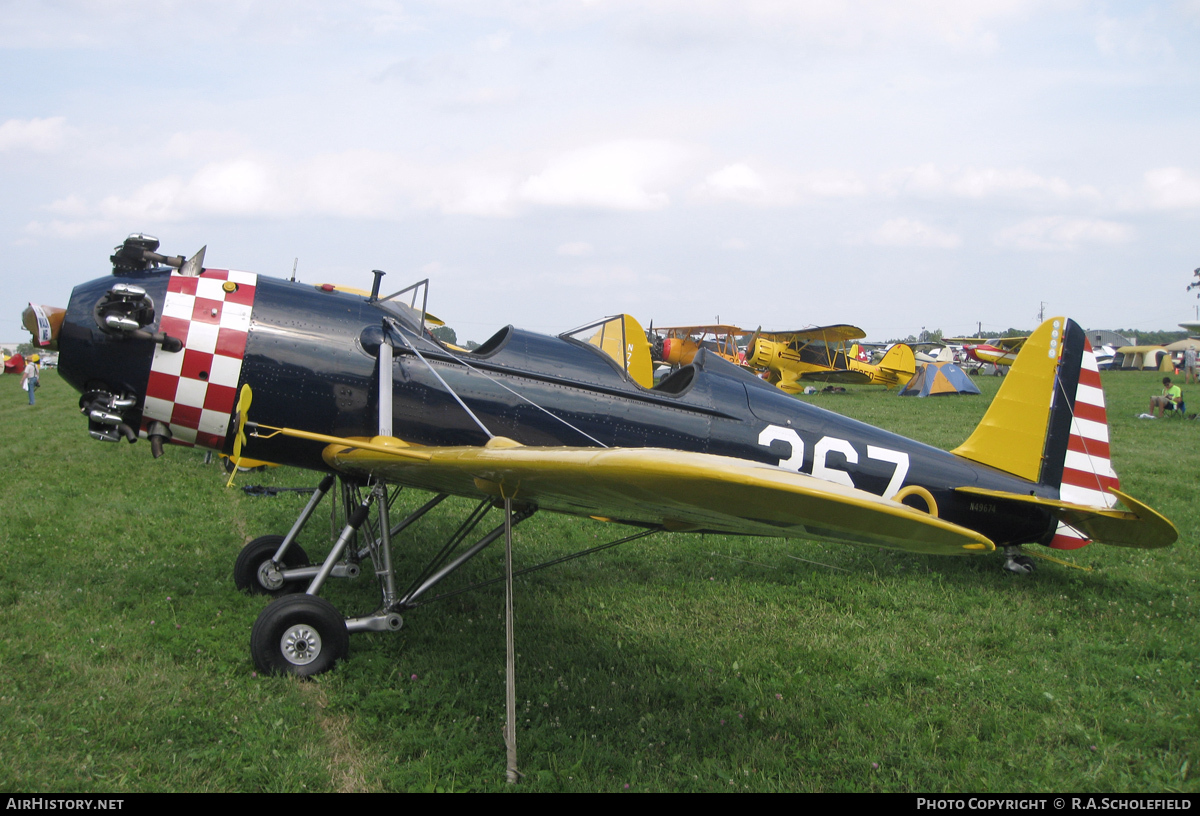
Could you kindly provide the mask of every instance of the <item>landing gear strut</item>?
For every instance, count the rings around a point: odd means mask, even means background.
[[[347,521],[324,560],[313,565],[294,540],[334,480],[331,475],[310,501],[287,536],[264,536],[250,543],[239,557],[235,575],[239,587],[251,592],[277,596],[254,624],[251,643],[255,664],[264,673],[289,673],[307,677],[331,669],[335,661],[345,656],[348,648],[341,646],[342,634],[362,631],[395,632],[403,628],[402,612],[505,580],[498,577],[435,594],[442,582],[494,542],[507,537],[503,521],[468,546],[473,533],[490,511],[506,505],[493,497],[480,501],[441,548],[416,572],[406,587],[399,589],[392,557],[392,540],[449,497],[445,494],[435,496],[393,525],[388,514],[400,490],[390,491],[379,481],[366,490],[352,483],[343,483]],[[335,608],[317,595],[329,577],[356,577],[361,566],[372,566],[379,585],[379,605],[372,614],[349,618],[336,615],[342,627],[333,626],[328,611]],[[515,577],[633,541],[658,532],[660,528],[647,528],[591,548],[511,572]],[[505,516],[511,528],[532,516],[537,508],[509,503]]]

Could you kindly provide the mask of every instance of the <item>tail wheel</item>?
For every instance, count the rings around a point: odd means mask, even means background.
[[[1022,553],[1019,546],[1014,545],[1004,546],[1005,564],[1005,569],[1016,574],[1032,574],[1035,570],[1035,565],[1032,558]]]
[[[275,599],[259,616],[252,629],[251,652],[256,669],[266,674],[291,674],[302,677],[313,676],[332,669],[337,660],[345,658],[349,648],[349,634],[343,617],[331,603],[317,596],[303,595],[293,595]]]
[[[252,594],[279,596],[304,591],[304,582],[284,581],[271,562],[285,536],[267,535],[252,540],[240,552],[234,565],[234,581],[237,588]],[[296,567],[309,565],[308,556],[300,546],[293,542],[283,556],[282,562],[284,567]]]

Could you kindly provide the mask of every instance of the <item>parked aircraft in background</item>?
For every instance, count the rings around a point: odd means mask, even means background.
[[[974,337],[942,338],[946,344],[961,345],[968,357],[982,364],[989,364],[999,366],[1010,366],[1015,360],[1019,351],[1028,338],[1024,336],[992,339]]]
[[[855,326],[840,324],[792,331],[756,331],[746,348],[746,364],[752,367],[767,369],[770,373],[768,381],[789,393],[799,393],[804,387],[802,380],[862,384],[884,384],[889,389],[907,382],[915,372],[915,357],[910,347],[902,343],[894,344],[876,365],[858,360],[858,347],[851,342],[865,338],[863,330]]]
[[[704,348],[735,364],[744,364],[744,355],[737,345],[737,336],[750,333],[736,326],[723,324],[699,324],[688,326],[651,328],[648,332],[652,357],[655,361],[674,366],[686,365],[691,363],[699,349]]]

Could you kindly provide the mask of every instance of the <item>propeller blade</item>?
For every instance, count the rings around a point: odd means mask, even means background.
[[[237,413],[237,430],[235,435],[231,460],[234,466],[227,483],[227,487],[231,486],[241,460],[242,449],[247,440],[245,432],[245,427],[248,420],[248,414],[252,399],[252,391],[249,384],[245,384],[241,389],[236,407]]]
[[[206,245],[181,266],[179,274],[185,276],[195,277],[199,276],[203,269],[203,263],[206,250]]]

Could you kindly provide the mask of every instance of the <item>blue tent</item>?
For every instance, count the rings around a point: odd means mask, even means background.
[[[900,396],[915,396],[924,397],[934,395],[961,394],[980,394],[980,390],[965,372],[953,362],[923,363],[905,386],[899,392]]]

